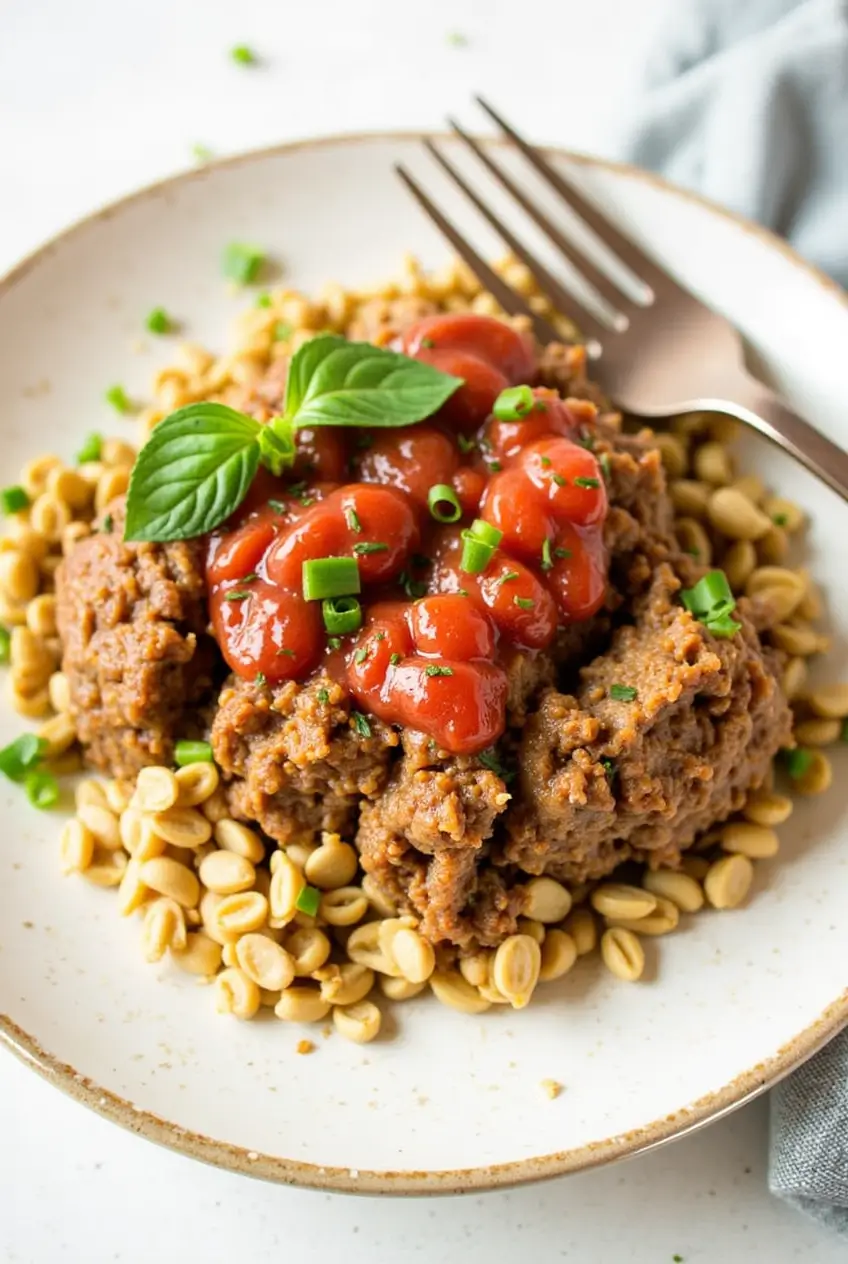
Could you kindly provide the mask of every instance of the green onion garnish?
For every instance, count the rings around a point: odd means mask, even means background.
[[[599,479],[592,477],[588,477],[578,476],[573,479],[575,485],[584,488],[591,489],[595,489],[599,487],[600,483]]]
[[[362,626],[362,611],[360,603],[355,597],[344,596],[325,599],[322,603],[322,612],[325,628],[329,634],[334,637],[348,634],[356,631]]]
[[[367,717],[360,712],[354,710],[351,714],[355,730],[362,736],[367,737],[372,737],[372,731]]]
[[[44,769],[37,769],[27,773],[24,780],[24,787],[26,795],[33,806],[41,810],[45,810],[55,805],[59,797],[59,784],[54,774]]]
[[[354,544],[353,549],[354,556],[364,556],[388,551],[390,546],[386,543],[380,542],[363,542]]]
[[[542,456],[540,459],[540,463],[543,468],[550,468],[552,464],[552,459],[546,456]]]
[[[627,702],[635,700],[638,694],[637,688],[617,683],[613,683],[610,687],[608,692],[611,699],[616,701]]]
[[[608,482],[611,475],[611,468],[610,457],[608,453],[602,453],[599,458],[599,464],[604,477]]]
[[[213,752],[211,744],[205,741],[180,740],[175,743],[174,754],[174,762],[179,767],[204,762],[213,762]]]
[[[354,508],[350,506],[344,510],[346,523],[349,529],[357,533],[361,533],[362,529],[360,520]]]
[[[265,260],[265,253],[258,247],[243,243],[234,242],[225,247],[222,260],[222,268],[224,276],[229,279],[243,285],[249,284],[256,280]]]
[[[772,520],[777,526],[782,527],[786,526],[788,521],[788,515],[783,512],[779,512],[772,515]]]
[[[428,491],[428,505],[431,516],[440,523],[455,523],[462,517],[462,507],[454,489],[449,484],[435,484]]]
[[[172,323],[166,311],[162,307],[157,307],[151,311],[146,319],[146,327],[149,332],[158,335],[165,335],[172,329]]]
[[[535,604],[533,599],[516,596],[513,599],[514,604],[518,607],[525,610],[532,609]]]
[[[11,634],[5,626],[0,625],[0,665],[5,665],[9,663],[10,659]]]
[[[552,480],[557,487],[562,487],[567,485],[567,481],[563,476],[558,473],[554,473],[552,476]]]
[[[390,655],[390,664],[393,666],[399,664],[402,660],[402,654],[395,652]]]
[[[318,910],[320,904],[321,894],[317,888],[308,885],[302,888],[296,899],[295,906],[298,911],[310,916],[315,916]]]
[[[618,770],[613,760],[604,757],[600,762],[610,787],[612,786],[618,774]]]
[[[105,400],[118,412],[122,414],[129,413],[132,409],[132,404],[124,389],[121,385],[114,385],[107,390],[105,394]]]
[[[485,571],[495,552],[495,548],[476,537],[469,531],[462,531],[462,537],[463,545],[460,563],[460,569],[464,572],[470,574],[479,574]]]
[[[369,656],[369,650],[363,647],[357,650],[354,655],[354,662],[359,665],[365,662]]]
[[[273,302],[272,297],[268,292],[264,292],[257,296],[255,303],[256,308],[265,309],[272,307]]]
[[[269,507],[274,512],[281,515],[286,514],[287,510],[285,502],[275,499],[269,499],[267,503]]]
[[[267,679],[264,673],[260,672],[256,676],[254,682],[257,687],[262,688],[266,685]]]
[[[329,648],[334,651],[337,651],[341,649],[341,640],[339,636],[330,636],[327,643]]]
[[[103,439],[102,435],[96,432],[90,432],[86,437],[76,456],[76,460],[78,464],[98,461],[101,456]]]
[[[296,653],[291,649],[286,647],[280,646],[276,651],[275,657],[286,656],[294,658]]]
[[[542,554],[541,569],[548,572],[553,566],[551,546],[550,540],[546,539],[543,544],[542,549]]]
[[[499,421],[517,421],[522,419],[532,411],[534,403],[534,396],[531,388],[525,385],[505,389],[497,397],[493,406],[493,414]]]
[[[520,573],[514,570],[510,570],[503,573],[496,582],[497,586],[501,586],[506,583],[514,580],[520,578]]]
[[[559,559],[568,559],[572,557],[572,552],[565,548],[558,547],[554,549],[554,555]]]
[[[782,749],[780,755],[781,761],[791,779],[800,779],[809,769],[813,761],[813,753],[805,748]]]
[[[0,772],[15,781],[20,781],[27,772],[35,768],[46,752],[48,743],[44,740],[31,733],[25,733],[0,750]]]
[[[4,514],[10,514],[22,511],[29,507],[30,499],[24,488],[18,485],[12,485],[0,491],[0,500]]]
[[[516,775],[514,771],[507,769],[498,756],[497,752],[493,747],[480,753],[477,757],[481,766],[497,775],[506,783],[514,779]]]
[[[302,565],[302,577],[303,595],[306,600],[320,600],[339,596],[357,594],[362,590],[358,564],[355,557],[325,557],[306,561]]]
[[[499,545],[503,537],[503,532],[483,520],[478,518],[474,520],[470,528],[470,534],[495,548]]]
[[[241,45],[231,49],[230,55],[232,60],[238,64],[243,65],[255,65],[258,59],[254,51],[249,46]]]
[[[329,693],[325,687],[318,690],[317,695],[316,695],[319,702],[323,704],[328,704],[330,700]]]
[[[102,520],[102,533],[111,533],[113,527],[113,518],[112,514],[107,513]]]
[[[431,677],[450,677],[454,674],[452,668],[429,664],[425,669],[426,676]]]
[[[461,453],[467,454],[475,450],[477,446],[476,440],[460,433],[456,437],[458,446]]]
[[[204,163],[210,161],[213,157],[213,151],[207,146],[201,143],[195,143],[191,149],[192,157],[199,163]]]
[[[224,600],[232,602],[244,600],[252,595],[250,590],[231,590],[224,595]]]
[[[721,638],[731,637],[740,630],[741,624],[731,617],[735,607],[735,600],[724,572],[717,570],[709,571],[693,588],[681,590],[681,600],[685,608],[715,636]]]

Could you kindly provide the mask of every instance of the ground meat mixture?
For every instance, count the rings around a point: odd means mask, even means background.
[[[343,832],[356,840],[364,868],[395,907],[415,913],[433,942],[465,951],[498,943],[516,928],[527,874],[547,874],[573,883],[600,878],[628,859],[673,866],[704,830],[739,809],[748,790],[762,784],[776,749],[790,741],[790,711],[777,683],[779,663],[761,645],[744,601],[739,605],[740,633],[717,640],[681,606],[677,594],[702,574],[677,548],[660,457],[646,436],[622,436],[619,417],[602,413],[592,424],[592,443],[607,482],[610,507],[603,529],[610,570],[604,605],[589,620],[563,627],[547,650],[502,659],[508,677],[507,728],[495,754],[448,756],[420,734],[396,730],[371,716],[363,732],[345,686],[325,676],[269,686],[230,676],[212,712],[211,739],[235,816],[254,821],[279,842],[312,840],[321,829]],[[165,762],[212,685],[212,660],[204,641],[207,616],[200,544],[123,545],[120,505],[115,507],[112,533],[101,531],[79,544],[57,574],[60,625],[74,716],[89,760],[115,775],[130,775],[147,762]],[[538,381],[568,395],[604,404],[588,380],[582,348],[551,346],[538,354]],[[379,301],[348,334],[385,343],[432,308],[420,300]],[[279,409],[286,365],[280,360],[237,403],[261,418]],[[637,691],[632,701],[615,701],[609,691],[621,683]]]
[[[109,506],[93,534],[79,542],[60,567],[56,576],[58,626],[63,645],[63,669],[69,680],[72,716],[89,762],[116,777],[132,777],[145,764],[171,762],[175,738],[192,736],[198,729],[197,709],[211,694],[217,649],[205,634],[207,618],[202,542],[181,542],[165,545],[123,543],[124,505],[122,497]]]

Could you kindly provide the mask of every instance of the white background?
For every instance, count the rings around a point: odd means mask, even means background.
[[[638,83],[645,54],[661,25],[666,0],[310,0],[0,0],[0,272],[59,228],[114,197],[190,164],[192,146],[200,141],[218,154],[318,133],[383,128],[438,127],[449,111],[475,124],[471,92],[482,91],[535,138],[611,155]],[[687,1140],[615,1168],[513,1192],[446,1200],[366,1200],[272,1187],[193,1164],[114,1128],[63,1097],[5,1054],[0,1057],[0,1260],[11,1263],[172,1264],[190,1257],[207,1264],[343,1258],[353,1264],[400,1264],[426,1258],[429,1264],[500,1264],[520,1254],[528,1260],[666,1264],[679,1254],[689,1264],[748,1264],[754,1252],[776,1264],[803,1258],[809,1264],[837,1264],[846,1247],[767,1195],[765,1165],[767,1110],[762,1102]],[[257,49],[263,64],[246,70],[231,63],[226,50],[241,42]]]

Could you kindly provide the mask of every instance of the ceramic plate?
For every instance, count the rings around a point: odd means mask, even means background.
[[[366,1048],[329,1038],[308,1058],[294,1052],[303,1031],[273,1021],[245,1024],[215,1015],[210,991],[140,957],[138,922],[119,919],[114,894],[58,875],[56,813],[38,814],[10,786],[0,785],[4,829],[0,857],[0,1025],[8,1046],[70,1093],[136,1131],[210,1161],[284,1181],[363,1191],[438,1191],[507,1184],[578,1169],[658,1143],[738,1104],[805,1058],[848,1018],[848,920],[845,916],[848,826],[841,784],[848,766],[838,751],[835,784],[828,796],[803,802],[782,834],[780,858],[757,866],[756,888],[745,910],[700,915],[659,946],[647,979],[639,987],[620,983],[587,960],[525,1010],[465,1018],[428,998],[398,1009],[396,1032]],[[0,286],[3,401],[0,482],[13,482],[24,459],[49,449],[70,456],[88,429],[120,430],[103,402],[104,389],[117,381],[139,397],[170,349],[154,338],[141,354],[136,344],[146,312],[159,304],[185,321],[187,337],[221,347],[233,314],[250,299],[228,294],[218,272],[221,249],[231,239],[261,242],[281,263],[290,282],[308,289],[332,278],[349,285],[372,283],[397,271],[403,251],[412,249],[429,264],[444,261],[444,248],[396,180],[391,165],[400,159],[427,176],[461,220],[467,220],[413,136],[371,136],[289,146],[210,166],[144,191],[81,223],[19,266]],[[733,320],[786,396],[836,440],[848,445],[845,399],[846,298],[774,239],[639,172],[556,155],[692,288]],[[844,552],[848,512],[833,494],[764,444],[750,442],[747,464],[812,513],[804,549],[827,593],[835,649],[820,674],[844,677],[848,604]],[[22,724],[3,709],[0,738],[10,740]],[[539,1086],[545,1078],[563,1083],[563,1095],[551,1102]],[[484,249],[496,244],[470,221]]]

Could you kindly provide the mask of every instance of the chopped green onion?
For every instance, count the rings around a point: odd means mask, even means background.
[[[497,752],[493,747],[480,753],[477,757],[481,766],[499,776],[505,783],[509,783],[516,775],[514,771],[507,769],[499,758]]]
[[[165,310],[161,307],[157,307],[151,311],[146,319],[146,327],[149,332],[158,335],[165,335],[172,329],[172,322]]]
[[[794,780],[800,779],[809,769],[813,761],[813,752],[803,748],[797,747],[792,749],[783,749],[780,753],[781,760],[789,776]]]
[[[503,532],[483,520],[478,518],[474,520],[470,528],[470,534],[495,548],[499,545],[503,537]]]
[[[599,458],[599,462],[604,478],[609,481],[611,474],[611,468],[610,457],[608,453],[603,453]]]
[[[616,701],[627,702],[635,700],[638,695],[638,690],[634,687],[625,685],[618,683],[613,683],[610,687],[608,692],[611,699]]]
[[[101,456],[103,439],[102,435],[96,432],[90,432],[86,437],[82,446],[76,454],[76,460],[78,464],[99,461]]]
[[[357,594],[362,590],[358,564],[354,557],[325,557],[306,561],[302,565],[302,574],[303,596],[308,601],[347,595]]]
[[[174,762],[179,767],[204,762],[213,762],[213,752],[211,744],[205,741],[180,740],[175,743],[174,754]]]
[[[435,348],[435,343],[433,339],[428,337],[421,338],[421,339],[419,344],[421,348],[430,349]]]
[[[381,542],[362,542],[354,544],[353,551],[354,555],[359,556],[365,556],[385,552],[389,550],[389,544]]]
[[[295,906],[298,911],[310,916],[315,916],[318,910],[320,904],[321,894],[317,888],[307,885],[302,888],[295,902]]]
[[[294,328],[288,323],[284,321],[279,321],[275,323],[273,330],[273,337],[274,341],[284,341],[291,337]]]
[[[322,612],[325,628],[333,637],[344,635],[357,631],[362,626],[362,611],[360,603],[355,597],[345,596],[340,596],[326,599],[322,603]]]
[[[357,533],[361,533],[362,529],[361,522],[354,507],[347,507],[344,512],[347,525],[349,529]]]
[[[38,809],[45,810],[55,805],[59,797],[59,784],[54,774],[45,769],[37,769],[27,773],[24,780],[24,786],[25,792],[31,804]]]
[[[461,433],[456,436],[458,446],[461,453],[467,454],[473,451],[478,446],[476,440]]]
[[[375,636],[375,640],[382,641],[386,639],[386,635],[384,631],[378,631]]]
[[[10,659],[11,634],[5,626],[0,625],[0,665],[5,665],[9,663]]]
[[[365,662],[369,656],[369,650],[363,647],[357,650],[354,655],[354,662],[359,665]]]
[[[104,517],[102,523],[102,527],[101,529],[103,533],[111,533],[113,526],[113,518],[112,514],[108,513]]]
[[[202,143],[195,143],[191,149],[192,155],[196,162],[203,163],[210,161],[214,156],[212,150]]]
[[[132,409],[132,404],[124,389],[121,385],[114,385],[107,390],[105,394],[105,400],[118,412],[122,414],[129,413]]]
[[[285,502],[275,499],[269,499],[267,503],[273,512],[282,515],[287,513],[287,508]]]
[[[618,774],[618,770],[613,760],[608,758],[604,758],[600,761],[610,787],[612,786]]]
[[[495,552],[495,548],[476,537],[469,531],[462,531],[463,546],[460,562],[460,569],[464,572],[470,574],[479,574],[485,571]]]
[[[12,485],[0,491],[0,500],[4,514],[10,514],[22,511],[29,507],[30,499],[24,488],[18,485]]]
[[[254,683],[257,687],[262,688],[266,685],[267,679],[264,673],[260,672],[256,675]]]
[[[248,583],[256,581],[259,577],[257,573],[255,572],[250,572],[245,575],[240,579],[239,583]]]
[[[328,704],[330,700],[329,693],[325,687],[318,690],[317,695],[316,695],[319,702],[323,704]]]
[[[256,308],[267,309],[273,305],[273,300],[271,294],[267,292],[264,292],[257,296],[255,303]]]
[[[393,666],[399,664],[402,660],[402,654],[395,652],[390,655],[390,664]]]
[[[367,717],[360,712],[354,710],[351,714],[355,730],[362,736],[367,737],[372,737],[372,731]]]
[[[506,583],[514,580],[520,577],[520,573],[514,570],[510,570],[503,573],[496,582],[496,586],[501,586]]]
[[[546,456],[542,456],[540,459],[540,463],[543,468],[550,468],[552,464],[552,459]]]
[[[294,658],[296,653],[291,649],[286,647],[280,646],[276,651],[276,656],[286,656]]]
[[[513,599],[514,604],[518,607],[525,610],[533,608],[535,604],[534,600],[529,598],[523,598],[516,595]]]
[[[265,254],[260,248],[248,244],[235,242],[227,245],[223,253],[222,264],[223,273],[226,278],[243,285],[249,284],[256,280],[265,260]]]
[[[446,667],[431,664],[426,666],[425,673],[427,677],[449,677],[453,676],[453,669]]]
[[[440,523],[454,523],[462,517],[462,507],[453,487],[447,484],[435,484],[428,491],[428,505],[431,516]]]
[[[554,473],[552,476],[552,480],[557,487],[562,487],[567,485],[567,481],[563,476],[558,473]]]
[[[574,484],[577,486],[588,489],[595,489],[599,487],[600,483],[599,479],[592,477],[587,477],[579,476],[574,478]]]
[[[731,617],[735,607],[735,600],[724,572],[716,569],[708,573],[690,589],[681,590],[681,600],[685,608],[715,636],[721,638],[731,637],[740,630],[741,624]]]
[[[258,59],[255,53],[250,47],[243,45],[233,47],[230,54],[232,60],[238,64],[243,65],[255,65]]]
[[[46,752],[48,747],[46,740],[31,733],[25,733],[0,750],[0,772],[15,781],[20,781],[25,773],[35,768]]]
[[[490,473],[498,473],[502,471],[502,464],[496,460],[487,460],[487,467]]]
[[[522,419],[533,410],[534,398],[532,389],[526,385],[504,389],[497,397],[493,406],[493,414],[499,421],[517,421]]]
[[[786,526],[788,521],[788,514],[781,512],[779,512],[772,515],[772,520],[777,526],[782,527]]]
[[[331,650],[336,651],[340,650],[341,646],[341,640],[339,636],[330,636],[328,639],[328,646]]]
[[[224,600],[229,601],[240,601],[252,596],[250,590],[231,590],[224,595]]]
[[[585,432],[575,441],[581,446],[588,451],[594,451],[595,445],[595,437],[591,433]]]
[[[541,569],[544,571],[552,570],[553,564],[550,539],[546,539],[543,544],[542,549],[542,554]]]
[[[554,549],[554,555],[559,559],[568,559],[572,557],[572,553],[571,550],[564,548],[558,547]]]

